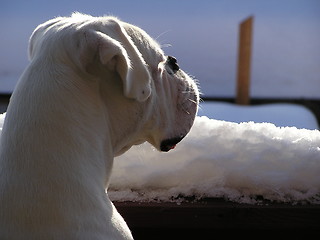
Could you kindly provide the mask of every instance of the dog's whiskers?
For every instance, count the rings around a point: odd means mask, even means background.
[[[169,32],[173,30],[168,30],[166,31],[165,31],[158,35],[155,39],[158,40],[158,38],[159,38],[163,35],[168,33]],[[171,45],[170,44],[170,46],[171,46]]]
[[[172,45],[170,44],[161,44],[162,49],[163,48],[172,47]]]
[[[182,108],[183,111],[189,115],[190,115],[190,112],[188,111],[184,108]]]
[[[195,104],[198,104],[197,101],[194,100],[189,98],[190,99],[186,99],[189,101]]]

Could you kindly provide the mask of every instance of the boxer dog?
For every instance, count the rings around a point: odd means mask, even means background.
[[[29,44],[30,63],[22,75],[14,91],[9,104],[2,132],[0,148],[0,239],[20,239],[45,240],[57,239],[80,240],[133,239],[130,230],[108,197],[106,190],[108,186],[114,157],[123,153],[132,146],[147,141],[160,151],[168,151],[186,136],[192,125],[197,111],[199,96],[196,84],[189,76],[180,69],[175,58],[170,56],[165,56],[158,44],[145,32],[139,28],[112,17],[96,17],[76,13],[69,17],[59,17],[48,21],[38,26],[32,34]]]

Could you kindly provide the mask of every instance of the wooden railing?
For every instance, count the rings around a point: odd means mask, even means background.
[[[238,58],[237,81],[237,86],[236,103],[242,105],[246,105],[250,104],[250,87],[251,65],[252,46],[253,24],[253,16],[251,16],[240,23],[239,32]]]

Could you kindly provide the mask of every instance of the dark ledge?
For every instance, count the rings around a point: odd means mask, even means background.
[[[277,231],[289,233],[300,232],[307,234],[316,231],[320,231],[320,205],[300,204],[270,203],[266,203],[254,205],[250,204],[243,204],[231,202],[220,199],[208,199],[200,202],[178,203],[149,203],[127,202],[115,202],[116,207],[127,223],[132,231],[135,239],[154,239],[154,236],[158,236],[158,239],[171,239],[168,234],[172,237],[178,235],[180,240],[185,237],[205,235],[215,233],[233,234],[235,232],[227,230],[235,230],[238,232],[258,230],[268,233],[273,233]]]

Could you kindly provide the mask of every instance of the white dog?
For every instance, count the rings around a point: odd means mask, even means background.
[[[50,20],[38,26],[30,38],[29,51],[31,62],[21,77],[13,94],[8,109],[2,132],[0,147],[0,239],[30,239],[35,240],[70,239],[133,239],[130,230],[109,199],[105,191],[108,186],[114,157],[123,153],[133,145],[148,141],[160,151],[170,151],[189,131],[196,115],[199,96],[196,84],[178,66],[175,58],[165,56],[157,43],[141,29],[112,17],[94,17],[77,13],[69,17],[61,17]]]

